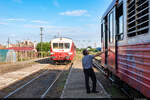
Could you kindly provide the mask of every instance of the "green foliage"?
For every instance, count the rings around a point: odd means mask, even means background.
[[[93,47],[89,46],[87,47],[89,52],[92,53],[100,52],[95,48],[91,48]],[[84,49],[87,49],[85,48],[80,48],[82,49],[77,48],[77,53],[80,54],[81,54]]]
[[[48,42],[42,42],[42,50],[41,47],[41,43],[38,43],[36,48],[38,52],[39,51],[43,51],[48,52],[50,49],[50,43]]]

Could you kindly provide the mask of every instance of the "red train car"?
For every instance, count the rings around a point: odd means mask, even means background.
[[[76,54],[76,48],[74,43],[71,39],[67,38],[56,38],[52,40],[51,39],[51,44],[50,55],[50,59],[54,61],[67,61],[71,62]]]
[[[149,98],[150,98],[150,34],[149,30],[150,26],[149,24],[150,22],[149,17],[150,19],[150,0],[113,0],[111,4],[106,11],[103,16],[101,22],[101,35],[102,51],[106,52],[100,56],[103,58],[101,62],[102,66],[107,70],[109,75],[113,74],[113,75],[117,76],[120,80],[122,80],[129,85],[139,91],[144,95]],[[106,51],[104,50],[108,48],[108,52]]]

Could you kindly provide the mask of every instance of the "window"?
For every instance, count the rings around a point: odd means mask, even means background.
[[[101,25],[101,41],[103,41],[105,37],[105,21],[104,19]]]
[[[114,36],[113,29],[113,10],[109,15],[109,42],[113,42],[113,34]]]
[[[59,43],[59,49],[63,49],[63,43]]]
[[[101,25],[101,43],[103,40],[103,33],[104,35],[103,30],[103,22]]]
[[[59,47],[58,48],[58,43],[53,43],[53,47],[54,49],[58,49]]]
[[[69,49],[70,47],[70,43],[64,43],[64,49]]]
[[[53,49],[69,49],[70,47],[70,43],[53,43]]]
[[[128,31],[127,35],[129,36],[127,37],[132,37],[138,35],[148,33],[149,29],[149,0],[127,0],[127,20],[128,28],[127,32]]]
[[[117,21],[117,40],[123,40],[124,34],[124,32],[123,21],[124,23],[123,18],[123,3],[119,4],[119,6],[117,8],[117,19],[116,17]]]
[[[123,32],[123,16],[120,16],[119,19],[119,34],[122,34]]]

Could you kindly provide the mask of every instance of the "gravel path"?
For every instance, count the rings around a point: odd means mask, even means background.
[[[101,92],[96,94],[90,93],[92,94],[87,94],[85,88],[84,77],[83,70],[81,65],[81,61],[77,60],[79,61],[76,61],[72,68],[70,72],[66,83],[65,86],[64,90],[61,96],[61,98],[109,98],[109,96],[104,89],[102,85],[100,86],[98,83],[97,86],[97,90],[98,90]],[[91,84],[91,81],[90,82]]]

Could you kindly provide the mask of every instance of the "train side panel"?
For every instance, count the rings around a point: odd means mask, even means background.
[[[102,20],[106,20],[102,21],[102,25],[105,22],[105,28],[102,27],[102,51],[105,51],[105,49],[109,49],[109,51],[104,53],[101,55],[102,59],[101,63],[104,68],[107,69],[123,81],[128,84],[132,87],[139,91],[146,96],[150,98],[150,34],[149,30],[150,26],[149,24],[150,22],[149,18],[150,14],[149,4],[150,6],[150,0],[114,0],[108,9],[104,15],[102,19]],[[117,7],[121,5],[122,2],[123,4],[123,18],[122,16],[123,24],[122,28],[123,32],[121,34],[116,30],[120,30],[120,27],[116,27],[120,22],[114,22],[116,23],[115,27],[116,25],[115,31],[116,29],[115,36],[116,44],[112,46],[110,42],[109,44],[110,33],[109,20],[109,14],[113,8],[113,7]],[[136,18],[131,18],[133,14],[131,16],[130,13],[134,13],[133,9],[134,10],[137,10],[138,13],[135,13]],[[135,3],[138,8],[139,9],[135,8],[130,9],[130,8]],[[140,7],[143,6],[143,4],[145,8],[141,9]],[[113,63],[115,62],[115,68],[113,64]],[[117,21],[117,17],[115,17],[116,21]],[[116,16],[121,16],[119,15],[115,14],[117,15]],[[143,21],[143,22],[140,21],[144,20]],[[144,14],[139,14],[142,13]],[[120,21],[121,17],[119,20]],[[116,52],[111,52],[114,51]]]
[[[118,71],[117,76],[122,80],[129,84],[129,85],[133,87],[145,95],[150,97],[150,43],[145,43],[147,44],[140,44],[124,46],[120,46],[118,49]]]

